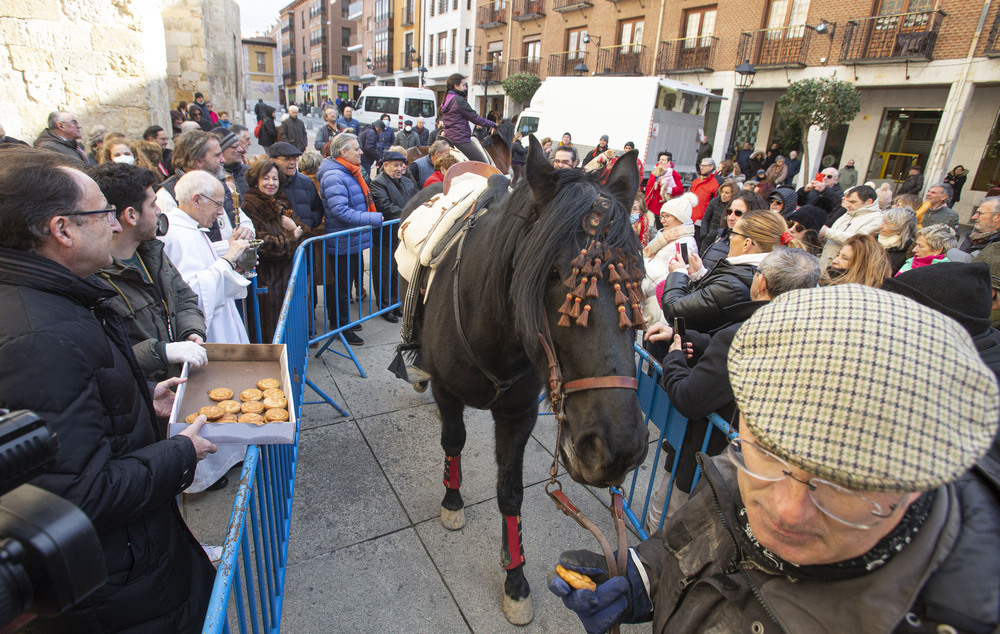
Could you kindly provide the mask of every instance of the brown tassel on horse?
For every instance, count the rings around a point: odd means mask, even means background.
[[[632,322],[626,313],[626,309],[624,305],[620,305],[618,308],[619,314],[619,328],[623,330],[628,328],[632,326]]]
[[[626,304],[629,300],[621,290],[621,283],[617,283],[613,286],[615,290],[615,303],[620,306]]]
[[[591,307],[589,303],[585,305],[583,310],[579,317],[576,320],[576,324],[582,327],[587,327],[588,322],[588,318]]]
[[[608,266],[609,272],[609,282],[613,283],[620,282],[621,278],[616,269],[616,265],[613,263]]]
[[[571,309],[573,304],[574,296],[570,293],[566,293],[566,299],[563,305],[559,308],[558,313],[566,315]]]
[[[580,284],[573,290],[572,294],[579,298],[583,298],[586,293],[586,286],[588,279],[586,276],[581,278]]]
[[[632,282],[631,285],[630,294],[633,303],[642,303],[643,299],[642,291],[641,290],[641,286],[639,282]]]
[[[594,271],[593,262],[592,260],[588,260],[584,265],[580,271],[585,275],[591,275]]]
[[[564,313],[557,322],[557,326],[562,327],[570,327],[571,323],[568,316]]]
[[[645,330],[645,322],[641,304],[637,303],[632,304],[633,320],[633,325],[638,329]]]
[[[586,258],[587,253],[587,249],[582,249],[579,255],[571,261],[571,266],[577,268],[582,267]]]
[[[579,316],[581,312],[581,308],[582,298],[576,296],[573,306],[568,313],[569,316],[575,318]]]
[[[598,257],[594,262],[593,268],[592,269],[592,273],[596,279],[600,279],[603,277],[602,266],[602,260]]]
[[[598,298],[597,280],[597,276],[593,276],[591,279],[591,282],[586,295],[589,298]]]
[[[610,249],[606,248],[602,254],[604,261],[608,261],[608,260],[612,259],[612,253]]]
[[[564,281],[563,283],[567,288],[572,289],[577,285],[577,275],[579,272],[579,268],[574,267],[572,270],[571,277]]]

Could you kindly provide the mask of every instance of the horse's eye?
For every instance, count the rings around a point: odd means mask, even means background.
[[[561,279],[560,273],[556,267],[552,267],[550,271],[549,278],[551,280],[557,280]]]

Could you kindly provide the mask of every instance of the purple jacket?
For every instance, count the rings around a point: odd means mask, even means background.
[[[448,92],[441,108],[441,118],[444,127],[441,134],[453,143],[462,143],[469,142],[471,138],[470,122],[476,125],[495,128],[497,124],[477,114],[464,97],[454,92]]]

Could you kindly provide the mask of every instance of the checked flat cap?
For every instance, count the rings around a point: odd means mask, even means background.
[[[755,313],[736,333],[727,362],[735,398],[758,444],[807,472],[856,490],[882,492],[929,491],[957,478],[988,450],[1000,419],[1000,395],[994,375],[980,359],[968,333],[957,322],[908,298],[858,284],[786,292]]]

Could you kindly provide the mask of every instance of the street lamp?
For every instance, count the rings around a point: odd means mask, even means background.
[[[727,155],[729,157],[735,157],[735,148],[734,150],[736,129],[738,125],[741,108],[745,92],[752,85],[756,71],[748,59],[743,63],[734,68],[737,75],[737,81],[736,88],[738,93],[738,97],[733,126],[730,136],[729,149]]]
[[[494,69],[491,62],[487,62],[480,70],[483,75],[483,82],[482,80],[483,91],[482,116],[485,117],[486,115],[487,95],[490,83],[491,83],[490,79]]]
[[[582,76],[587,74],[590,72],[589,69],[583,60],[582,60],[574,67],[573,71],[577,73]]]

